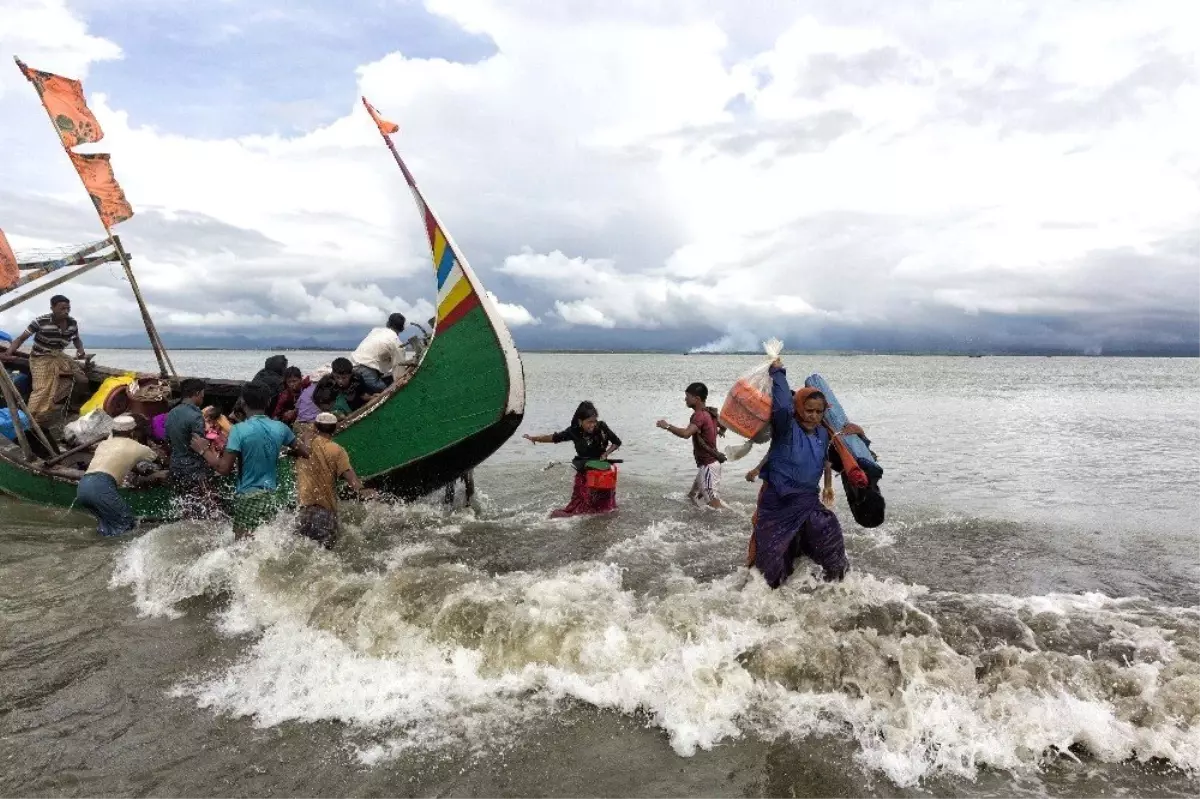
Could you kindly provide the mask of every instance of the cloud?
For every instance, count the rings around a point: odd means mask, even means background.
[[[1195,221],[1200,215],[1200,67],[1194,54],[1200,11],[1168,2],[1060,6],[1018,2],[994,8],[899,1],[852,9],[820,2],[727,4],[708,0],[671,4],[442,0],[380,13],[373,3],[238,6],[220,19],[153,4],[128,27],[97,7],[0,0],[0,52],[16,51],[36,66],[83,77],[136,216],[120,228],[161,329],[335,335],[399,310],[423,320],[433,311],[433,278],[425,234],[406,187],[355,98],[359,89],[402,128],[395,142],[524,347],[582,341],[610,345],[757,349],[759,339],[779,334],[792,346],[1015,346],[1021,342],[1078,347],[1144,342],[1185,346],[1200,329]],[[99,229],[32,93],[16,70],[0,70],[0,149],[0,223],[18,248],[94,240]],[[77,310],[87,325],[136,331],[139,322],[120,276],[99,270],[80,281],[90,294]],[[343,53],[322,63],[328,82],[295,65],[294,52]],[[240,67],[234,52],[263,53],[255,71]]]
[[[487,295],[492,299],[505,323],[511,328],[540,325],[541,321],[533,316],[523,305],[501,302],[492,291],[487,291]]]

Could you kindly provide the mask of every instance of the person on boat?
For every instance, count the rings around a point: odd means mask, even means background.
[[[112,436],[98,445],[88,467],[77,488],[76,503],[97,518],[97,533],[106,537],[121,535],[134,529],[137,521],[128,504],[118,490],[138,462],[156,462],[157,456],[153,450],[133,438],[138,424],[132,416],[125,414],[113,419]]]
[[[841,581],[849,567],[842,530],[836,515],[821,503],[818,484],[826,470],[831,433],[821,423],[828,402],[819,390],[807,386],[791,393],[782,363],[778,360],[769,368],[772,379],[771,444],[758,476],[763,480],[754,519],[750,558],[772,588],[778,587],[792,574],[796,557],[805,555],[821,566],[825,581]],[[847,432],[859,432],[857,425],[847,425]]]
[[[388,318],[386,326],[372,329],[362,341],[351,356],[354,373],[361,383],[366,394],[375,395],[384,391],[392,382],[397,367],[409,364],[410,354],[401,342],[399,337],[406,327],[406,317],[400,313],[392,313]]]
[[[286,355],[278,354],[267,358],[264,363],[264,367],[257,372],[251,381],[267,387],[272,398],[276,397],[283,389],[285,378],[285,373],[288,367],[288,360]]]
[[[273,401],[269,416],[290,425],[296,421],[297,415],[296,405],[302,392],[309,386],[310,382],[302,373],[298,367],[289,366],[285,369],[283,387]]]
[[[308,457],[310,448],[286,425],[265,415],[271,399],[268,387],[252,381],[244,386],[241,395],[249,418],[232,426],[224,452],[218,456],[208,440],[201,435],[193,435],[190,443],[193,450],[204,458],[207,465],[220,475],[229,475],[237,464],[238,478],[232,505],[233,530],[237,538],[248,536],[255,529],[273,519],[280,508],[278,495],[278,458],[284,450],[301,457]]]
[[[376,491],[364,487],[351,465],[347,451],[331,439],[338,423],[337,417],[330,413],[320,413],[314,423],[315,434],[308,442],[309,456],[299,460],[296,469],[298,501],[297,533],[320,543],[325,549],[332,549],[336,542],[339,530],[338,513],[337,480],[343,478],[360,498],[370,498]]]
[[[292,426],[297,435],[306,438],[312,434],[317,416],[324,412],[332,412],[336,397],[336,389],[331,375],[327,375],[316,382],[312,383],[300,393],[297,403],[297,414],[296,419]]]
[[[166,415],[166,441],[170,448],[169,481],[175,502],[183,516],[194,518],[215,518],[225,515],[225,508],[216,484],[215,475],[203,457],[193,450],[191,444],[193,436],[205,437],[206,425],[201,408],[207,387],[204,381],[196,378],[186,378],[180,384],[181,401]]]
[[[331,365],[331,373],[319,381],[331,386],[334,392],[334,402],[332,411],[340,420],[363,406],[371,394],[357,374],[351,361],[345,358],[335,358]]]
[[[611,512],[617,509],[615,490],[590,489],[587,484],[588,461],[607,460],[622,444],[621,440],[599,417],[597,408],[591,401],[582,401],[576,410],[569,427],[559,432],[542,435],[524,435],[525,439],[535,444],[573,442],[577,455],[572,461],[576,472],[571,499],[567,506],[552,513],[555,518],[584,514],[594,514]]]
[[[717,450],[718,422],[713,410],[706,405],[708,393],[706,384],[695,382],[685,389],[685,405],[694,412],[686,427],[677,427],[664,420],[658,420],[657,426],[680,438],[691,439],[693,446],[693,453],[698,472],[689,493],[689,498],[698,505],[719,509],[726,507],[719,495],[721,468],[725,456]]]
[[[32,379],[32,390],[28,404],[29,414],[40,424],[49,422],[53,413],[60,375],[68,375],[86,383],[86,377],[81,366],[66,356],[65,351],[68,344],[74,345],[77,359],[86,360],[87,356],[79,331],[78,322],[70,315],[71,309],[70,299],[61,295],[54,295],[50,301],[51,312],[34,319],[25,331],[9,344],[7,354],[12,357],[31,336],[33,341],[29,359],[29,367]]]

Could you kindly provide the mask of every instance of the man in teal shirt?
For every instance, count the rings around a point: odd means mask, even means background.
[[[285,449],[301,457],[308,457],[308,446],[296,437],[290,427],[265,415],[271,398],[267,387],[252,382],[245,385],[241,396],[247,410],[248,419],[233,426],[223,453],[219,456],[212,451],[207,440],[197,436],[192,439],[193,447],[219,475],[229,475],[236,461],[238,468],[238,479],[233,504],[233,525],[235,536],[240,538],[248,535],[257,527],[270,521],[279,511],[278,486],[278,458]]]

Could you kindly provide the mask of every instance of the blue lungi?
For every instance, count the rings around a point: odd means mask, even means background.
[[[767,481],[760,492],[754,528],[755,542],[755,565],[771,587],[778,587],[793,573],[793,560],[802,555],[807,556],[823,568],[825,580],[841,580],[849,566],[842,531],[836,515],[822,505],[816,491],[780,495]]]
[[[79,482],[77,492],[76,503],[96,516],[98,520],[97,530],[101,536],[117,536],[133,530],[136,525],[136,519],[125,500],[119,493],[116,481],[111,475],[101,472],[92,472],[84,475]]]

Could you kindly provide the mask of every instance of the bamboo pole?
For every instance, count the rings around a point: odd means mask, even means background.
[[[6,311],[33,297],[37,296],[103,264],[118,260],[116,253],[102,258],[86,262],[77,269],[48,282],[17,297],[0,304],[0,312]]]
[[[82,262],[89,255],[111,245],[108,240],[103,240],[81,248],[65,257],[40,261],[20,263],[17,265],[21,271],[46,268],[55,269],[63,266],[67,266]]]
[[[32,431],[49,452],[55,453],[59,451],[44,432],[23,401],[6,368],[0,367],[0,391],[11,414],[14,410],[17,415],[13,418],[14,430],[28,461],[35,458],[20,421],[20,415],[23,411],[29,422]]]
[[[15,404],[18,411],[23,411],[29,419],[31,429],[48,451],[54,453],[60,452],[58,448],[44,432],[24,401],[8,373],[7,368],[0,365],[0,371],[3,375],[0,385],[12,394],[11,398],[6,394],[5,401],[11,411]],[[19,428],[19,416],[17,422],[14,428]]]
[[[147,333],[159,364],[161,376],[166,377],[178,377],[149,313],[148,308],[142,295],[128,258],[121,245],[118,237],[114,236],[110,228],[105,224],[105,230],[117,253],[137,302]]]
[[[155,353],[163,377],[175,374],[173,365],[168,369],[169,360],[149,314],[148,308],[142,296],[128,259],[120,245],[119,241],[101,214],[99,205],[93,204],[108,238],[116,250],[133,291],[149,338]],[[64,152],[70,160],[72,154],[71,150],[63,139],[55,121],[54,113],[46,103],[45,98],[38,94],[47,113]],[[27,79],[31,79],[25,65],[18,57],[14,56],[17,65]],[[81,173],[75,170],[87,192],[88,187]]]
[[[6,368],[0,368],[0,395],[2,395],[6,405],[9,410],[17,440],[27,460],[32,461],[34,457],[33,451],[28,442],[21,420],[21,406],[18,402],[19,395]]]

